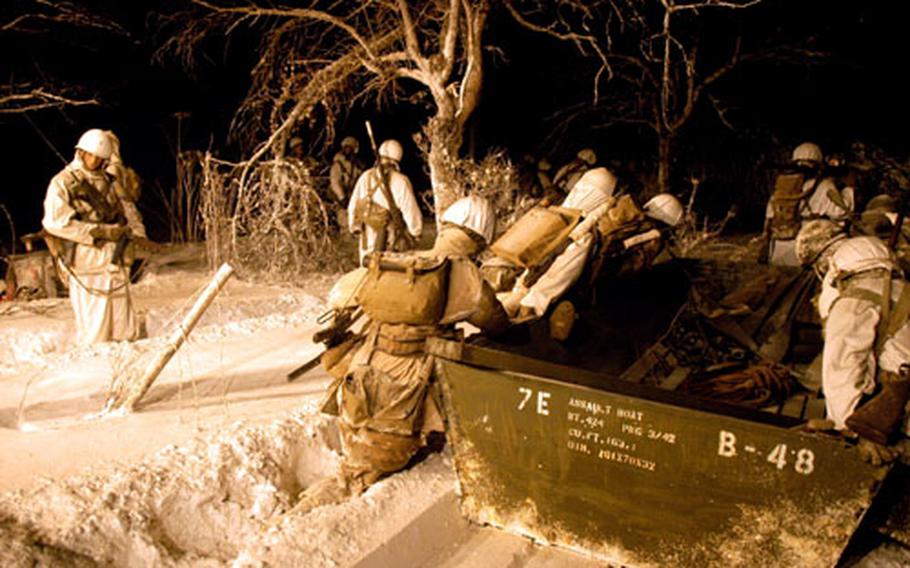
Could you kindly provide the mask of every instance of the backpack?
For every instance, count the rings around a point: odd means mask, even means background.
[[[448,258],[423,257],[407,253],[382,252],[369,255],[366,260],[367,274],[356,295],[356,301],[372,320],[383,323],[419,325],[433,325],[438,323],[442,317],[446,306],[449,269]]]
[[[511,226],[490,248],[495,255],[524,268],[532,268],[544,261],[568,239],[571,232],[581,219],[581,211],[562,207],[534,207]]]
[[[619,198],[614,206],[610,208],[604,216],[599,219],[597,227],[603,241],[613,240],[620,233],[629,233],[628,228],[633,227],[637,228],[645,220],[645,216],[641,209],[637,206],[629,195],[624,195]]]
[[[805,175],[801,173],[782,173],[777,176],[771,197],[770,203],[773,214],[770,225],[771,235],[774,240],[790,240],[795,239],[799,231],[801,224],[800,208],[805,195],[801,190],[805,182]]]

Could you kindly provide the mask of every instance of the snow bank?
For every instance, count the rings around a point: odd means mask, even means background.
[[[407,525],[413,514],[455,485],[449,460],[435,456],[413,469],[378,483],[363,495],[336,506],[318,508],[303,516],[288,512],[302,488],[336,471],[340,460],[338,432],[330,418],[313,414],[312,408],[266,426],[250,427],[235,423],[223,433],[183,446],[166,448],[145,463],[132,467],[94,470],[62,481],[47,480],[28,491],[0,496],[0,565],[30,565],[53,559],[69,564],[89,561],[120,566],[253,566],[270,565],[331,566],[352,564]]]

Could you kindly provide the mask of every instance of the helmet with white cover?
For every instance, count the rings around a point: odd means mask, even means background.
[[[672,227],[677,226],[682,220],[684,216],[684,209],[679,199],[668,193],[660,193],[652,198],[643,206],[643,210],[646,216],[664,223]]]
[[[792,154],[792,161],[795,162],[820,163],[823,159],[823,155],[821,149],[817,144],[810,142],[804,142],[795,148]]]
[[[87,152],[104,160],[108,160],[111,156],[113,149],[111,140],[107,133],[100,129],[91,129],[83,133],[76,145],[76,149]]]
[[[589,148],[584,148],[577,153],[577,157],[581,160],[586,163],[590,166],[592,166],[597,162],[597,157],[595,151]]]
[[[487,244],[491,243],[495,232],[496,216],[492,204],[484,197],[477,195],[470,195],[461,198],[448,207],[442,216],[441,220],[467,229],[484,238]]]
[[[378,147],[378,153],[381,158],[385,158],[396,162],[400,162],[403,156],[403,149],[401,145],[397,140],[390,139],[385,141]]]
[[[869,200],[865,208],[866,211],[880,210],[889,212],[896,211],[897,208],[896,201],[893,197],[887,194],[879,194]]]
[[[572,188],[562,204],[563,207],[578,209],[588,213],[607,201],[615,191],[617,183],[617,178],[611,171],[604,167],[597,167],[589,170],[582,175]]]

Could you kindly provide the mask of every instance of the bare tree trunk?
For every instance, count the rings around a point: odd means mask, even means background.
[[[672,133],[665,131],[658,133],[658,187],[660,192],[670,192],[670,177],[672,157],[672,148],[674,137]]]
[[[428,158],[430,170],[431,183],[433,190],[433,204],[437,219],[444,210],[459,197],[460,190],[455,173],[455,166],[463,140],[463,129],[454,118],[444,116],[440,111],[435,117],[431,119],[427,127],[427,132],[430,143],[430,149]]]

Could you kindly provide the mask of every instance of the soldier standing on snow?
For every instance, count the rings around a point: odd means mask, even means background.
[[[334,155],[330,169],[330,186],[333,197],[337,200],[338,208],[337,222],[344,228],[346,220],[346,213],[344,209],[347,199],[353,192],[355,184],[363,170],[363,166],[358,158],[359,144],[356,138],[349,136],[343,139],[341,143],[341,150]]]
[[[330,183],[333,194],[340,204],[345,203],[346,198],[353,192],[354,186],[363,170],[362,166],[358,158],[359,144],[355,137],[348,136],[341,141],[341,150],[334,155],[330,171]]]
[[[49,235],[48,244],[51,252],[68,278],[69,292],[75,315],[78,342],[84,344],[116,340],[132,340],[138,337],[138,327],[130,295],[128,273],[124,266],[124,249],[132,233],[144,234],[144,227],[135,219],[129,219],[114,186],[114,178],[105,170],[113,153],[110,135],[99,129],[92,129],[85,132],[77,142],[75,159],[51,180],[44,201],[43,227]]]
[[[409,179],[398,170],[404,149],[398,141],[389,139],[383,142],[378,149],[378,164],[361,174],[356,183],[348,205],[348,227],[353,234],[360,236],[360,260],[373,251],[399,251],[412,249],[414,240],[421,236],[423,219]]]

